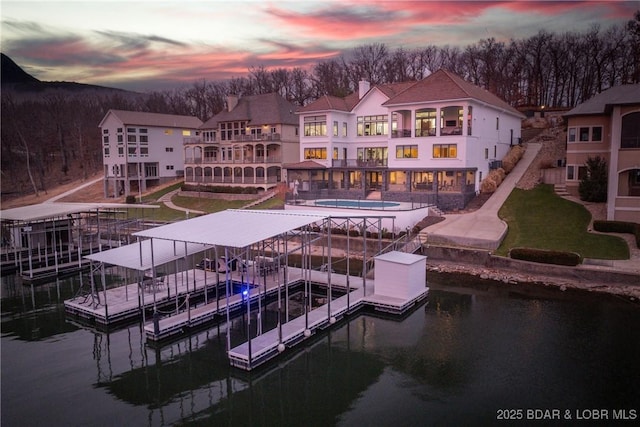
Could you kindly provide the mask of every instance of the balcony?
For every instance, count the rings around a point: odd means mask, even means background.
[[[392,138],[406,138],[411,137],[411,130],[409,129],[400,129],[396,130],[392,130],[391,135]]]
[[[387,159],[332,159],[332,167],[347,168],[379,168],[387,166]]]

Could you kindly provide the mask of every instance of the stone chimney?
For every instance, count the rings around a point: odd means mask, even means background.
[[[239,100],[239,98],[237,95],[233,95],[231,94],[227,96],[227,109],[230,113],[237,105]]]
[[[362,99],[365,94],[370,90],[370,82],[363,80],[362,79],[359,83],[359,99]]]

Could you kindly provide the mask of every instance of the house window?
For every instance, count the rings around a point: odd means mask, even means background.
[[[118,147],[118,156],[120,157],[124,157],[124,147]]]
[[[128,153],[129,157],[132,157],[137,155],[137,151],[136,146],[129,146],[128,149]]]
[[[473,120],[472,113],[473,109],[472,106],[469,106],[468,109],[468,126],[467,133],[468,135],[472,135],[472,118]]]
[[[495,159],[497,156],[497,147],[498,146],[494,145],[494,153],[493,158]]]
[[[174,170],[174,165],[166,165],[166,170]]]
[[[108,147],[104,147],[104,157],[110,157],[110,148]]]
[[[432,109],[428,109],[420,110],[416,111],[415,129],[416,137],[432,136],[436,136],[436,123],[437,113],[436,109],[430,108]]]
[[[327,132],[326,125],[326,118],[325,114],[320,116],[310,116],[304,117],[304,136],[326,136]]]
[[[397,159],[404,158],[418,158],[418,146],[416,145],[400,145],[396,147],[396,157]]]
[[[183,128],[182,132],[182,136],[191,136],[191,130],[184,130]]]
[[[348,136],[347,131],[347,124],[348,123],[344,122],[342,124],[342,135],[343,137],[347,137]]]
[[[568,165],[567,168],[567,174],[566,179],[569,180],[574,180],[575,178],[575,170],[573,165]]]
[[[104,144],[108,144],[109,142],[109,136],[107,135],[105,136],[103,136],[103,142]]]
[[[384,164],[384,162],[387,158],[387,147],[370,147],[366,148],[357,148],[357,160],[375,161],[379,161],[380,164]]]
[[[582,127],[573,127],[568,129],[568,142],[602,142],[603,130],[602,126],[584,126]]]
[[[338,156],[339,152],[337,147],[334,147],[333,150],[333,156],[332,158],[334,159],[338,159]]]
[[[165,150],[167,152],[172,152],[174,151],[173,147],[166,147]]]
[[[640,112],[633,112],[626,115],[622,117],[621,144],[621,148],[640,148]]]
[[[140,143],[148,143],[148,135],[140,135]]]
[[[127,128],[127,133],[136,133],[136,129],[134,128]]]
[[[136,135],[128,135],[127,138],[128,142],[130,143],[134,143],[138,140],[136,140]]]
[[[486,148],[484,150],[484,155],[485,159],[488,159],[489,155],[488,156],[489,152],[489,150],[490,149]]]
[[[173,130],[171,129],[165,129],[164,132],[165,135],[171,135],[173,134]]]
[[[122,134],[118,134],[117,137],[117,142],[119,143],[123,143],[124,139],[123,140],[123,136]]]
[[[496,117],[496,130],[499,130],[499,117]]]
[[[327,149],[325,148],[305,148],[304,151],[304,158],[307,159],[326,159],[327,157]]]
[[[360,136],[385,135],[388,135],[388,117],[385,115],[374,115],[372,116],[359,116],[357,119],[357,135]]]
[[[139,133],[147,134],[148,132],[149,131],[145,128],[140,128],[139,131]]]
[[[338,136],[338,131],[339,133],[338,126],[338,121],[334,121],[333,124],[333,136]]]
[[[582,142],[588,142],[589,140],[589,127],[581,127],[579,130],[579,141]]]
[[[433,158],[457,158],[457,144],[434,144],[433,149]]]
[[[148,157],[149,154],[148,149],[149,151],[148,147],[140,147],[140,155],[143,157]]]
[[[117,128],[117,133],[122,133],[123,132],[123,128]]]
[[[107,135],[109,134],[109,130],[107,129],[103,129],[103,134]]]

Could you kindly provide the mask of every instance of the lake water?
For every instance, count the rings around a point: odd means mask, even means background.
[[[3,277],[1,333],[1,419],[3,427],[32,425],[55,426],[152,426],[165,425],[354,426],[497,425],[510,424],[497,417],[520,417],[534,425],[554,424],[534,419],[546,414],[535,410],[559,410],[546,415],[569,416],[580,425],[611,425],[613,416],[637,419],[620,423],[633,425],[640,415],[640,306],[622,299],[476,281],[462,283],[457,279],[429,275],[431,291],[427,302],[401,319],[362,314],[352,317],[298,350],[250,374],[230,368],[225,356],[225,326],[215,326],[157,349],[147,346],[139,323],[107,333],[72,323],[64,315],[63,300],[72,296],[80,284],[77,277],[34,288],[18,285],[13,277]],[[579,419],[596,415],[608,417],[595,423]],[[232,327],[242,330],[241,320],[235,320]]]

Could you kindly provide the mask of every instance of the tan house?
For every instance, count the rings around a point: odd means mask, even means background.
[[[199,136],[184,139],[185,184],[195,184],[253,187],[266,190],[285,180],[282,167],[282,163],[298,161],[299,147],[298,117],[295,113],[296,107],[276,93],[242,97],[232,96],[227,97],[227,108],[210,119],[201,126]]]
[[[608,168],[607,220],[640,222],[640,84],[616,86],[601,93],[577,106],[564,115],[567,122],[567,152],[566,185],[568,193],[578,196],[579,181],[587,174],[586,160],[598,156],[606,160]]]

